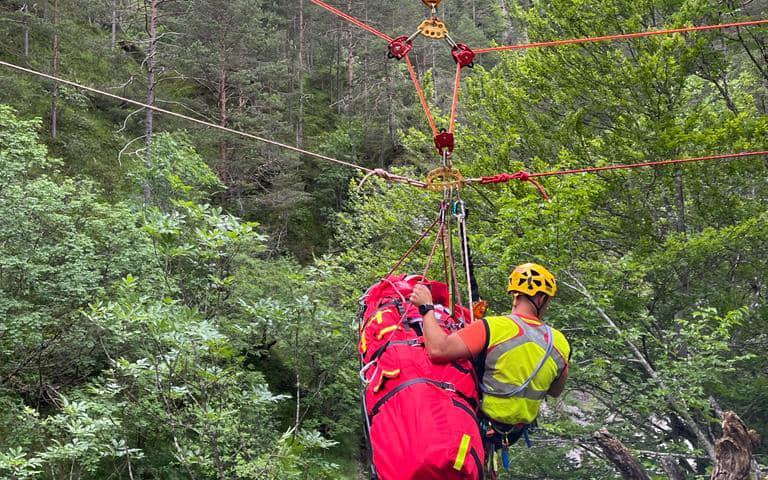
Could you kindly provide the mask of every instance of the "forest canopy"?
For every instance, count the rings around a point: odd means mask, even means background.
[[[366,478],[369,467],[362,430],[356,318],[360,294],[390,270],[435,218],[441,194],[369,177],[345,167],[0,67],[0,479],[171,479]],[[623,442],[651,478],[691,479],[711,477],[723,410],[734,411],[755,435],[768,436],[768,283],[768,156],[752,157],[538,179],[551,198],[547,202],[528,181],[464,188],[469,240],[481,294],[495,314],[511,310],[505,280],[514,266],[531,260],[548,266],[561,285],[546,320],[566,334],[572,346],[570,377],[563,397],[547,400],[529,448],[514,446],[511,467],[500,478],[622,478],[594,436],[603,427]],[[362,166],[420,179],[441,163],[405,62],[387,58],[386,43],[310,3],[302,1],[221,0],[11,0],[0,3],[0,60]],[[468,178],[523,171],[538,172],[768,150],[768,26],[757,26],[479,55],[463,72],[452,162]],[[691,0],[443,1],[438,10],[455,38],[475,48],[768,18],[767,2]],[[449,123],[455,65],[445,44],[419,39],[410,55],[438,125]],[[426,13],[418,0],[329,2],[392,36],[410,34]],[[431,252],[426,241],[401,265],[400,272],[421,272]],[[756,444],[752,459],[768,471],[768,449]],[[440,279],[443,266],[435,261],[428,273]]]

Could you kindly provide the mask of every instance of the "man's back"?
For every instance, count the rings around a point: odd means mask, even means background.
[[[515,316],[492,316],[483,320],[487,325],[487,337],[485,347],[476,358],[476,365],[484,394],[481,409],[491,419],[506,424],[531,423],[537,416],[541,403],[553,383],[565,371],[570,353],[570,346],[561,332],[537,320]]]

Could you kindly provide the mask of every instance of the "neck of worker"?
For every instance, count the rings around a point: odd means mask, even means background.
[[[539,317],[538,312],[534,304],[526,297],[521,295],[516,298],[513,304],[513,314],[527,318],[540,320]]]

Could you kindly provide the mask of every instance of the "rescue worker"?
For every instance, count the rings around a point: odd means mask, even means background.
[[[556,278],[542,265],[527,263],[515,268],[510,275],[507,290],[513,297],[513,310],[510,315],[487,317],[451,334],[447,334],[438,325],[433,311],[431,291],[424,285],[417,285],[409,300],[418,307],[422,315],[425,346],[429,356],[434,362],[443,363],[463,358],[471,358],[477,371],[482,395],[480,409],[481,415],[486,417],[486,427],[491,435],[496,435],[496,443],[501,442],[506,447],[518,440],[537,417],[541,404],[546,395],[557,397],[562,393],[568,376],[568,365],[570,357],[570,346],[563,334],[541,321],[557,291]]]

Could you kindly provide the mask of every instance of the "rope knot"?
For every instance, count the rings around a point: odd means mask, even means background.
[[[511,180],[518,180],[524,182],[528,182],[534,185],[545,200],[549,200],[549,197],[541,184],[536,181],[533,174],[522,170],[511,174],[507,173],[503,173],[491,176],[483,177],[479,179],[479,184],[488,184],[505,183]]]
[[[529,172],[523,171],[519,171],[511,175],[511,179],[516,179],[522,181],[530,181],[531,179],[531,175]]]

